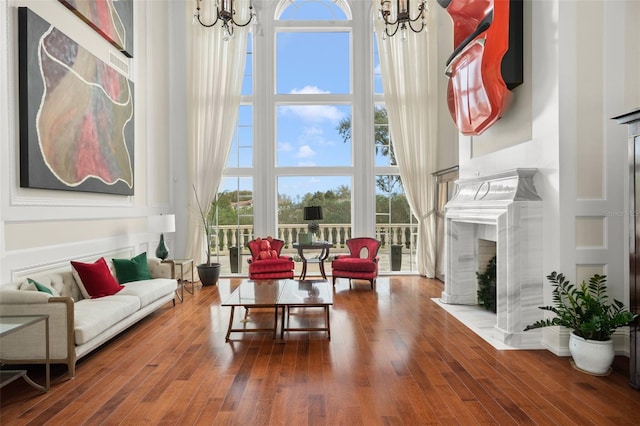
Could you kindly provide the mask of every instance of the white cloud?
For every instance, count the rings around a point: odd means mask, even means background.
[[[279,150],[283,152],[290,152],[293,150],[293,146],[289,143],[285,142],[279,142],[278,145]]]
[[[304,127],[303,131],[299,139],[299,143],[307,144],[311,146],[335,146],[336,142],[325,138],[324,131],[321,127],[313,126],[308,127]]]
[[[282,110],[284,114],[290,113],[307,122],[332,121],[339,121],[344,118],[345,114],[341,110],[334,106],[330,105],[292,105],[290,106],[284,106]],[[292,89],[290,94],[330,94],[331,92],[322,90],[316,86],[306,86],[301,89]]]
[[[297,89],[295,88],[291,90],[290,94],[328,94],[332,93],[328,91],[324,91],[316,86],[306,86],[301,89]]]
[[[344,113],[333,105],[293,105],[283,107],[283,112],[293,114],[305,121],[310,122],[328,121],[337,122],[344,118]]]
[[[295,156],[298,158],[311,158],[315,156],[316,152],[308,145],[304,145],[300,146]]]
[[[311,137],[317,137],[323,135],[323,129],[319,127],[313,126],[311,127],[306,127],[303,129],[303,133],[304,137],[310,138]]]

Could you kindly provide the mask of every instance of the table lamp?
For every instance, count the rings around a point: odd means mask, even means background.
[[[164,233],[175,232],[175,215],[171,214],[167,215],[162,215],[150,216],[148,219],[148,226],[151,232],[161,232],[159,243],[155,253],[158,258],[164,260],[169,256],[169,251],[164,242]]]
[[[320,229],[319,225],[316,221],[324,219],[323,218],[322,206],[311,206],[307,207],[304,207],[304,220],[310,221],[308,225],[308,230],[310,234],[316,234]]]

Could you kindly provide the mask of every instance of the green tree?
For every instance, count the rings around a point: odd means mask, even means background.
[[[217,200],[213,202],[213,209],[211,209],[212,223],[216,223],[219,225],[248,225],[252,224],[253,209],[252,198],[252,191],[225,191],[218,194]],[[217,215],[217,221],[214,221],[213,215]]]
[[[377,105],[374,109],[374,139],[376,156],[380,155],[389,158],[389,164],[393,165],[397,164],[394,151],[393,146],[389,132],[388,119],[388,114],[386,108]],[[376,176],[376,184],[379,189],[386,193],[392,193],[397,186],[402,184],[400,177],[396,175],[390,176]],[[351,140],[352,131],[351,120],[351,115],[341,120],[336,128],[345,143]]]

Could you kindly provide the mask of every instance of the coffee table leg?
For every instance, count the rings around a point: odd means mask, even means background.
[[[286,306],[283,305],[282,308],[281,327],[281,339],[284,339],[285,323],[285,314]]]
[[[273,339],[276,339],[277,333],[278,312],[278,306],[275,306],[274,324]]]
[[[331,340],[330,323],[329,310],[329,306],[325,306],[325,317],[327,332],[328,336],[328,340]]]
[[[235,306],[231,306],[230,317],[230,319],[227,334],[225,339],[228,343],[229,339],[229,338],[232,327],[234,315]]]

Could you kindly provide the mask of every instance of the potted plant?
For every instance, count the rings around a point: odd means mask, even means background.
[[[553,306],[544,306],[539,309],[553,312],[556,316],[551,319],[540,320],[526,327],[524,331],[550,326],[560,325],[571,329],[569,347],[574,365],[577,369],[593,374],[600,375],[608,374],[615,355],[611,335],[619,327],[628,325],[639,316],[628,311],[622,302],[614,299],[613,303],[609,304],[607,295],[606,276],[597,274],[593,275],[589,280],[588,285],[584,280],[579,287],[566,280],[563,274],[554,272],[546,277],[553,286]]]
[[[477,296],[478,304],[487,310],[496,313],[497,308],[496,303],[497,297],[496,293],[497,267],[496,260],[497,262],[497,256],[493,256],[488,263],[483,273],[476,272],[476,276],[478,284]]]
[[[220,263],[211,262],[211,254],[212,230],[210,216],[210,206],[206,210],[202,208],[194,185],[193,188],[197,204],[205,235],[206,247],[206,262],[197,265],[198,275],[203,286],[215,285],[219,279],[221,267]]]

